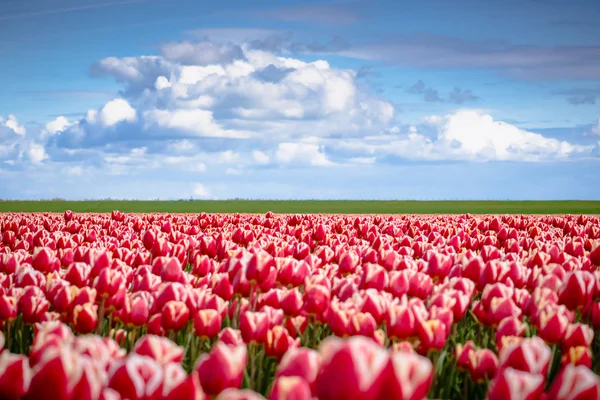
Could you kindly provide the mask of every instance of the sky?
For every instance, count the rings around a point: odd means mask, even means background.
[[[472,0],[270,1],[114,0],[0,0],[0,199],[235,199],[529,199],[600,199],[600,6],[597,0],[505,0],[497,3]]]

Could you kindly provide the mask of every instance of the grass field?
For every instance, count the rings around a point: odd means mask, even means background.
[[[68,209],[77,212],[110,212],[114,210],[143,213],[154,212],[183,213],[265,213],[269,211],[280,213],[337,213],[360,214],[376,213],[383,214],[461,214],[465,213],[478,214],[600,214],[600,201],[289,201],[233,200],[216,201],[212,200],[184,201],[110,201],[0,201],[0,212],[63,212]]]

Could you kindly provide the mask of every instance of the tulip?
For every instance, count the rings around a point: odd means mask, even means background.
[[[516,317],[508,317],[501,320],[496,329],[495,339],[498,348],[501,349],[502,338],[506,336],[522,336],[525,332],[526,328],[526,324],[522,322]]]
[[[391,305],[386,316],[386,325],[388,337],[392,339],[398,339],[402,340],[411,337],[415,332],[415,316],[411,309],[404,305]]]
[[[97,306],[90,303],[75,306],[73,310],[73,327],[76,332],[81,334],[85,334],[93,332],[96,328],[98,323]]]
[[[137,340],[132,352],[141,356],[147,356],[162,365],[175,362],[176,363],[183,361],[183,348],[177,345],[169,339],[163,337],[152,335],[146,335]]]
[[[579,323],[574,324],[569,324],[567,328],[565,334],[563,339],[562,337],[562,346],[563,352],[566,352],[569,348],[581,346],[590,347],[592,343],[594,336],[594,330],[587,325]]]
[[[423,399],[427,394],[433,379],[433,366],[430,360],[414,353],[406,352],[394,352],[389,358],[386,368],[384,381],[382,391],[379,397],[381,399],[394,398],[392,399],[412,400]]]
[[[194,319],[194,328],[196,335],[202,338],[212,338],[217,336],[221,329],[222,321],[221,315],[215,310],[208,309],[206,310],[199,310],[196,315]]]
[[[177,332],[181,330],[188,322],[190,313],[188,308],[184,302],[178,301],[169,301],[165,306],[161,314],[161,324],[163,329],[168,332]]]
[[[478,382],[493,378],[496,374],[498,369],[498,359],[492,351],[488,349],[482,349],[470,352],[471,358],[469,366],[469,372],[473,381]]]
[[[535,374],[539,374],[546,375],[550,362],[552,352],[548,346],[538,336],[533,338],[523,339],[516,343],[504,344],[499,354],[500,366],[502,368],[510,367],[518,370]]]
[[[265,345],[265,352],[268,356],[273,357],[279,359],[291,348],[299,346],[299,339],[294,340],[283,326],[276,326],[268,330]]]
[[[555,310],[547,309],[549,310],[542,310],[539,318],[538,331],[538,335],[547,342],[550,343],[555,344],[560,342],[564,336],[569,325],[569,321],[567,316]]]
[[[14,320],[17,316],[17,311],[18,309],[17,304],[17,300],[13,297],[2,295],[0,298],[0,321],[9,321]]]
[[[587,308],[591,303],[595,294],[595,277],[591,272],[585,271],[573,271],[568,274],[560,291],[559,296],[559,301],[570,309],[573,310],[577,308]]]
[[[241,314],[239,326],[244,342],[248,344],[253,343],[265,343],[267,336],[267,332],[269,328],[269,315],[265,312],[253,312],[247,311]]]
[[[29,388],[31,377],[31,372],[27,358],[25,355],[12,354],[8,350],[0,353],[0,397],[9,400],[16,400],[22,398]]]
[[[309,384],[302,378],[295,376],[288,377],[283,377],[276,379],[268,400],[311,400],[312,398],[311,390]]]
[[[345,340],[333,337],[325,338],[320,347],[320,352],[322,356],[322,365],[315,383],[315,390],[319,400],[346,399],[350,400],[368,398],[377,398],[381,392],[385,377],[384,372],[389,360],[389,354],[383,349],[370,339],[358,335]]]
[[[202,400],[204,397],[199,381],[195,375],[188,375],[179,363],[169,363],[164,366],[164,378],[159,387],[154,390],[148,397],[154,399],[161,399]]]
[[[427,352],[430,350],[439,350],[444,347],[447,337],[447,329],[445,324],[439,320],[433,319],[424,321],[417,318],[416,323],[416,331],[417,331],[420,343],[420,347],[422,351]]]
[[[570,347],[567,352],[562,355],[561,361],[562,365],[571,364],[576,366],[581,365],[591,368],[592,366],[592,354],[590,348],[585,346],[578,346],[574,347]]]
[[[114,363],[109,372],[108,388],[118,392],[122,399],[140,400],[145,398],[156,390],[163,381],[163,370],[157,362],[150,357],[142,356],[137,354],[133,354],[116,363]]]
[[[488,400],[532,400],[539,399],[544,389],[544,376],[541,374],[537,374],[520,371],[509,367],[499,371],[498,375],[490,384],[487,396]]]
[[[304,310],[307,314],[321,316],[327,309],[329,305],[331,296],[331,291],[324,286],[320,285],[308,285],[305,290],[303,301]]]
[[[224,390],[228,388],[239,388],[241,384],[247,361],[247,350],[246,346],[230,346],[220,342],[216,342],[209,354],[202,354],[199,358],[194,368],[198,376],[203,389],[209,396],[216,396]]]
[[[319,371],[321,359],[320,354],[314,350],[306,348],[290,348],[283,356],[276,370],[276,378],[285,377],[300,377],[312,387]]]
[[[547,400],[573,400],[596,399],[600,398],[600,378],[588,368],[582,365],[576,366],[568,363],[561,371],[551,385],[547,395]]]
[[[222,342],[228,345],[235,346],[243,345],[244,343],[241,332],[238,330],[228,327],[219,332],[218,339]]]

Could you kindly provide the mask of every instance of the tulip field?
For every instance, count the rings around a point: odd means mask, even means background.
[[[0,399],[75,399],[360,400],[411,399],[568,400],[600,399],[600,217],[588,215],[466,215],[232,214],[143,214],[118,212],[97,214],[66,211],[62,213],[2,213],[0,222]]]

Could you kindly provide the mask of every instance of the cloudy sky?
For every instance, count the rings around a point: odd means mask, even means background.
[[[99,198],[174,199],[180,198],[361,199],[600,199],[600,9],[596,0],[512,0],[484,2],[478,0],[362,1],[233,1],[203,2],[188,0],[2,0],[0,6],[0,198],[23,199],[56,198],[76,199]]]

